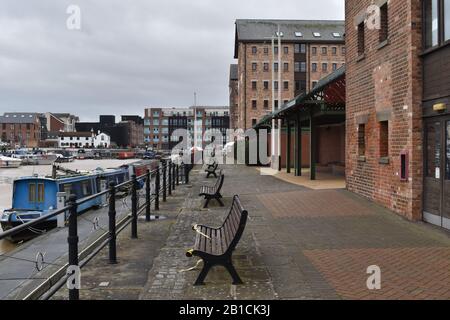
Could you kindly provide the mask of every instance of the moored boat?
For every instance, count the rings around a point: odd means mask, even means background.
[[[57,209],[57,200],[58,193],[63,193],[67,196],[72,194],[76,195],[77,199],[82,199],[96,194],[104,190],[111,182],[117,185],[130,179],[133,174],[139,175],[143,175],[146,171],[154,168],[156,164],[151,161],[138,161],[138,162],[117,168],[103,169],[99,168],[89,172],[81,172],[62,168],[54,165],[52,175],[44,177],[32,176],[17,178],[13,183],[13,188],[12,207],[4,211],[0,216],[0,223],[3,230],[6,231],[19,225],[49,214]],[[34,227],[13,236],[9,239],[15,242],[28,239],[36,236],[36,230],[47,230],[56,226],[57,222],[57,217],[52,217]],[[100,196],[81,204],[77,208],[77,212],[80,214],[86,211],[103,205],[106,197]],[[56,172],[61,171],[65,174],[58,176]],[[143,188],[143,183],[141,180],[139,187]]]
[[[22,165],[22,160],[14,158],[4,156],[0,156],[0,168],[17,168]]]

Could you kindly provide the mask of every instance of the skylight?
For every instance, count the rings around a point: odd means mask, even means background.
[[[313,32],[313,36],[316,37],[321,37],[321,34],[318,32]]]
[[[303,36],[302,32],[295,32],[295,36],[298,37],[303,37]]]
[[[333,37],[337,38],[342,36],[340,34],[339,32],[334,32],[333,35]]]
[[[277,36],[282,37],[284,36],[283,32],[279,31],[281,32],[276,32],[276,36],[279,37]]]

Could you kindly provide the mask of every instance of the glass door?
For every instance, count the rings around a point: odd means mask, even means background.
[[[435,119],[425,122],[425,131],[424,170],[424,199],[423,203],[424,211],[423,216],[425,221],[445,228],[450,230],[450,117],[445,117],[440,119]]]
[[[424,158],[425,162],[424,183],[424,211],[423,216],[425,221],[437,225],[442,226],[442,202],[441,204],[442,196],[442,172],[441,167],[442,159],[442,128],[441,121],[436,120],[432,120],[425,123],[425,150]]]
[[[445,160],[444,164],[445,168],[443,180],[443,220],[442,218],[443,227],[450,230],[450,119],[445,120],[445,141],[444,139],[445,145]]]

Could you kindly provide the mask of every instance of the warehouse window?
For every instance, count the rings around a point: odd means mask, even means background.
[[[360,55],[364,54],[365,48],[365,36],[364,31],[365,33],[364,26],[364,22],[361,22],[358,26],[358,54]]]
[[[389,128],[388,121],[381,121],[379,124],[379,148],[380,156],[381,158],[388,157],[389,153]]]
[[[365,134],[365,124],[359,124],[358,129],[358,152],[359,156],[365,156],[366,147]]]
[[[380,27],[379,38],[379,42],[383,42],[387,40],[388,38],[388,3],[386,2],[380,9]]]

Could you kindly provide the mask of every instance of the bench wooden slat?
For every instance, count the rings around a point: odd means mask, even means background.
[[[228,271],[233,279],[233,284],[241,284],[242,282],[235,269],[232,263],[232,254],[241,237],[245,227],[248,213],[241,205],[238,196],[234,196],[232,205],[220,228],[217,229],[206,226],[201,226],[199,231],[207,235],[208,237],[197,233],[194,250],[190,256],[195,255],[200,257],[204,260],[203,269],[196,280],[195,285],[202,284],[211,267],[215,265],[223,265]]]

